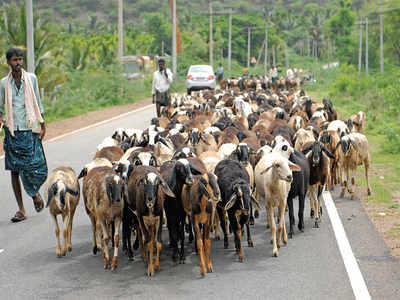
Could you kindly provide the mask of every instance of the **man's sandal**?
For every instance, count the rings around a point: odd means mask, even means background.
[[[36,212],[41,212],[44,207],[44,203],[42,198],[39,193],[32,197],[33,199],[34,205]]]
[[[11,221],[15,223],[18,222],[22,221],[27,219],[27,218],[21,211],[17,211],[13,217],[12,216]]]

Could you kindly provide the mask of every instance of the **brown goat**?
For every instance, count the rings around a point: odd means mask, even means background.
[[[113,224],[114,240],[114,253],[111,266],[112,271],[117,268],[118,254],[119,232],[121,222],[124,203],[128,196],[126,186],[122,179],[109,167],[96,167],[89,171],[85,177],[83,183],[83,193],[86,211],[91,219],[94,245],[93,248],[93,253],[96,254],[98,250],[101,250],[101,237],[104,241],[104,250],[102,256],[104,260],[104,269],[110,268],[110,261],[108,249],[108,245],[110,236],[109,227]]]
[[[80,197],[80,188],[77,176],[72,168],[64,166],[61,166],[52,171],[46,181],[44,189],[44,195],[47,200],[46,207],[49,207],[49,212],[53,219],[55,226],[55,231],[57,242],[56,254],[58,257],[65,256],[67,252],[72,250],[72,240],[71,242],[73,220],[76,208],[78,206]],[[57,215],[62,214],[63,226],[63,245],[61,248],[60,239],[60,230],[58,224]]]
[[[128,181],[129,200],[136,213],[139,221],[138,234],[142,257],[148,263],[147,270],[147,276],[153,276],[155,271],[160,269],[160,257],[162,246],[162,226],[164,201],[165,195],[172,197],[176,197],[161,176],[156,168],[147,166],[139,166],[134,169]],[[156,244],[156,258],[153,265],[154,241]]]
[[[194,228],[197,250],[200,257],[200,274],[205,277],[206,267],[208,272],[213,272],[213,267],[211,259],[211,245],[210,234],[214,213],[215,215],[216,204],[220,199],[220,193],[216,177],[214,174],[210,173],[204,173],[206,174],[193,176],[194,180],[193,185],[189,186],[185,184],[182,190],[182,202],[184,210],[191,220]],[[200,224],[204,225],[200,228]]]
[[[118,146],[110,146],[112,147],[107,147],[100,149],[102,150],[97,151],[93,159],[100,158],[105,158],[109,160],[111,162],[115,161],[119,161],[122,156],[124,155],[124,151]]]

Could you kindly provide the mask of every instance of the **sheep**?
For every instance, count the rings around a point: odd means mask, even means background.
[[[220,223],[224,233],[224,248],[228,248],[229,244],[229,240],[225,220],[225,211],[227,211],[231,228],[235,236],[235,248],[240,260],[238,261],[243,262],[244,258],[244,251],[240,241],[245,224],[246,226],[248,246],[253,248],[253,242],[251,238],[250,230],[248,220],[249,222],[250,201],[258,208],[260,208],[258,201],[252,196],[249,181],[249,177],[244,167],[238,162],[233,160],[225,159],[218,164],[215,169],[215,174],[217,175],[219,188],[221,193],[222,205],[217,207],[218,214],[220,219]]]
[[[298,151],[302,151],[301,150],[305,144],[311,142],[315,141],[315,138],[313,132],[309,130],[306,130],[302,128],[300,128],[295,134],[294,138],[295,140],[295,144],[294,148]]]
[[[216,151],[217,149],[217,144],[213,136],[209,134],[201,133],[198,128],[193,128],[189,133],[187,138],[186,143],[191,146],[194,147],[195,153],[198,155],[203,152],[208,151]]]
[[[311,216],[315,216],[315,228],[319,228],[320,217],[322,210],[321,202],[320,197],[327,181],[330,177],[330,165],[329,158],[333,159],[335,158],[331,152],[321,143],[316,141],[308,145],[307,145],[302,149],[302,153],[305,155],[309,162],[310,166],[310,180],[309,182],[310,186],[309,193],[311,204]]]
[[[90,170],[84,178],[82,190],[85,204],[86,211],[92,223],[93,241],[93,253],[96,254],[98,250],[101,250],[101,237],[104,241],[104,250],[102,255],[104,262],[104,269],[110,268],[110,262],[108,250],[108,244],[110,236],[109,228],[108,224],[113,224],[112,232],[114,232],[114,253],[111,265],[111,270],[116,270],[117,266],[118,258],[119,230],[122,219],[123,207],[128,197],[126,185],[120,177],[109,167],[97,167]]]
[[[333,185],[339,182],[342,183],[343,173],[343,159],[344,161],[343,146],[346,144],[341,140],[337,131],[329,130],[325,130],[320,133],[319,141],[326,146],[326,148],[336,157],[330,160],[330,179],[328,182],[328,187],[331,191],[333,189]]]
[[[167,221],[167,225],[169,232],[170,240],[170,244],[173,249],[172,259],[175,261],[179,254],[180,263],[184,263],[185,259],[184,250],[184,229],[186,214],[182,206],[182,202],[181,198],[182,190],[184,184],[190,185],[193,184],[193,175],[200,175],[203,173],[193,167],[190,163],[188,159],[179,159],[176,161],[174,160],[165,162],[161,165],[160,172],[162,177],[167,183],[175,197],[166,196],[164,208],[166,213]],[[181,244],[180,250],[178,247],[179,240]]]
[[[119,144],[119,142],[115,139],[111,137],[105,137],[102,142],[97,146],[97,151],[99,151],[104,148],[107,147],[118,146]]]
[[[113,166],[111,162],[108,159],[104,158],[96,158],[89,163],[84,166],[81,171],[79,175],[78,174],[78,179],[80,179],[84,177],[88,174],[88,172],[97,167],[107,167],[112,168]]]
[[[67,252],[72,250],[72,228],[73,220],[76,208],[78,206],[80,197],[80,188],[77,176],[73,169],[64,165],[53,170],[49,175],[44,185],[44,196],[47,201],[46,207],[49,207],[49,212],[55,224],[55,232],[57,240],[57,244],[56,253],[57,257],[65,256]],[[61,248],[60,239],[60,230],[58,224],[57,215],[62,214],[63,224],[63,245]]]
[[[332,130],[337,132],[338,133],[340,138],[350,133],[350,131],[346,124],[343,121],[339,120],[335,120],[331,122],[330,123],[327,129],[328,131]]]
[[[132,173],[128,183],[129,200],[135,211],[139,222],[138,233],[137,233],[141,247],[142,259],[148,263],[147,272],[147,276],[153,276],[155,271],[159,270],[160,266],[160,255],[162,248],[162,231],[163,209],[165,196],[176,197],[170,189],[159,173],[156,168],[145,166],[138,166]],[[153,266],[153,262],[154,240],[156,243],[156,258]]]
[[[364,164],[366,181],[367,185],[367,193],[369,197],[371,194],[371,189],[369,183],[368,175],[368,171],[370,166],[370,158],[368,141],[365,135],[358,133],[353,132],[346,136],[342,137],[342,142],[344,145],[343,149],[344,155],[343,167],[344,167],[346,178],[344,181],[344,186],[341,192],[341,197],[344,197],[345,190],[347,188],[351,196],[351,200],[355,199],[354,198],[354,191],[350,188],[349,175],[350,168],[352,172],[351,184],[355,186],[354,172],[358,166]]]
[[[271,223],[271,242],[273,245],[272,255],[276,257],[278,256],[278,247],[280,247],[281,239],[286,245],[287,241],[287,236],[284,216],[287,203],[287,199],[290,189],[290,184],[293,178],[292,171],[300,171],[301,169],[298,165],[294,164],[280,154],[274,152],[269,155],[262,158],[258,163],[255,169],[255,178],[257,195],[257,199],[264,198],[267,212],[268,223]],[[278,239],[276,236],[276,226],[274,216],[274,211],[277,206],[279,210],[279,222]]]
[[[103,148],[95,154],[94,159],[99,158],[105,158],[109,160],[111,162],[120,160],[120,159],[124,154],[123,150],[118,146],[113,146],[109,147],[105,147]]]
[[[351,116],[350,119],[352,120],[353,128],[353,132],[357,132],[363,134],[364,134],[365,130],[366,117],[364,112],[361,111],[356,114]]]
[[[219,155],[223,157],[223,159],[224,159],[228,158],[231,153],[236,150],[237,146],[237,144],[231,143],[228,143],[220,145],[218,151]]]
[[[202,276],[205,276],[206,264],[208,272],[213,272],[213,267],[211,259],[211,249],[210,232],[211,228],[216,204],[220,199],[220,192],[215,174],[210,173],[206,173],[202,175],[195,175],[193,184],[189,186],[185,184],[182,190],[182,201],[183,207],[186,213],[192,221],[195,234],[197,251],[200,257],[200,271]]]
[[[294,233],[293,227],[295,223],[293,208],[293,199],[297,196],[299,201],[298,216],[298,229],[302,232],[304,229],[304,214],[305,196],[306,198],[309,183],[310,173],[310,168],[309,163],[305,156],[299,151],[295,150],[289,157],[289,161],[297,165],[301,168],[301,171],[293,172],[293,180],[291,184],[289,193],[287,198],[287,202],[289,213],[290,228],[289,229],[289,238],[293,238],[292,237]]]
[[[217,152],[213,151],[207,151],[202,153],[198,156],[199,160],[200,158],[206,167],[207,171],[207,172],[214,173],[215,168],[218,163],[222,160],[224,159],[222,155]]]

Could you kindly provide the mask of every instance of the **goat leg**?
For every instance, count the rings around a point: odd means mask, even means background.
[[[119,236],[119,229],[121,221],[121,219],[119,218],[115,220],[114,221],[114,231],[113,229],[114,235],[114,240],[113,238],[114,244],[114,253],[111,266],[111,270],[114,271],[115,271],[117,267],[118,257]]]
[[[294,230],[293,228],[295,221],[294,215],[293,202],[293,198],[288,198],[287,201],[287,203],[289,211],[289,220],[290,224],[289,231],[289,236],[290,240],[292,238],[294,234]],[[300,221],[299,224],[300,226]]]
[[[254,247],[254,244],[252,240],[250,230],[250,225],[248,221],[246,224],[247,238],[249,248],[250,247]]]
[[[69,217],[68,213],[67,215],[63,215],[63,245],[61,249],[61,255],[64,256],[66,255],[67,251],[68,232]]]
[[[56,252],[57,257],[61,257],[61,252],[60,235],[60,231],[57,219],[57,215],[55,215],[51,214],[53,220],[55,225],[55,232],[57,241],[57,245]]]
[[[162,232],[162,222],[163,216],[161,215],[156,223],[156,227],[155,230],[157,230],[156,235],[156,239],[155,237],[156,243],[156,258],[154,266],[154,268],[157,272],[160,268],[160,256],[162,248],[162,236],[161,238]]]
[[[104,247],[102,256],[104,261],[104,269],[108,269],[110,267],[109,256],[108,248],[109,238],[107,225],[105,224],[105,220],[98,220],[99,224],[100,223],[103,234]]]

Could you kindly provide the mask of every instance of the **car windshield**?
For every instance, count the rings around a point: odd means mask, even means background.
[[[189,72],[191,73],[204,72],[211,72],[211,68],[208,66],[193,66],[191,67]]]

